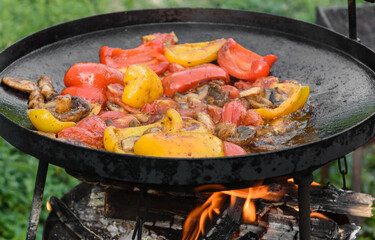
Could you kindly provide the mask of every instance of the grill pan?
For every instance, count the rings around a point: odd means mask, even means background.
[[[272,74],[281,80],[296,79],[305,85],[309,85],[311,90],[309,102],[316,106],[312,112],[308,127],[316,130],[301,136],[307,143],[282,150],[232,157],[187,159],[189,158],[161,158],[120,154],[77,146],[51,139],[33,132],[26,114],[28,95],[0,84],[0,135],[10,143],[22,151],[47,162],[81,174],[88,174],[99,178],[145,186],[180,189],[194,187],[207,184],[221,184],[228,188],[235,188],[247,186],[258,180],[300,174],[311,171],[352,151],[366,142],[375,135],[375,52],[357,42],[319,26],[279,16],[238,10],[181,8],[183,9],[162,9],[130,11],[94,16],[54,26],[38,32],[18,41],[0,53],[0,77],[11,76],[36,81],[41,74],[51,76],[56,89],[60,91],[64,88],[63,77],[70,66],[77,62],[99,62],[98,52],[101,46],[106,45],[111,47],[132,48],[140,45],[140,36],[156,32],[175,32],[181,43],[213,40],[219,38],[234,38],[239,44],[262,55],[271,54],[277,55],[279,59],[272,68]]]

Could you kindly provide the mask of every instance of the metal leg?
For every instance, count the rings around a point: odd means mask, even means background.
[[[357,41],[357,32],[356,15],[356,0],[348,0],[348,8],[349,32],[349,38],[350,38]]]
[[[310,212],[310,191],[309,187],[313,180],[313,176],[312,173],[308,173],[310,174],[296,176],[295,178],[295,182],[298,186],[298,194],[299,216],[299,231],[300,239],[303,240],[310,240],[311,236]]]
[[[31,209],[30,214],[29,223],[28,227],[26,240],[34,240],[36,237],[37,229],[39,221],[41,210],[43,195],[46,178],[46,176],[48,168],[48,162],[40,160],[39,161],[38,169],[37,173],[34,192]]]

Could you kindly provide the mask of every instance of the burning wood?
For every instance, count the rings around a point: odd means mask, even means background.
[[[147,208],[147,217],[144,226],[142,239],[172,240],[177,239],[213,240],[219,239],[238,240],[259,239],[297,239],[299,232],[298,222],[297,189],[293,183],[278,183],[267,186],[257,186],[247,189],[215,192],[210,196],[205,194],[179,195],[149,191],[147,207],[140,208],[139,214],[143,216]],[[346,215],[370,216],[374,198],[366,194],[340,190],[332,186],[311,186],[311,200],[312,212],[311,217],[312,239],[354,239],[361,227],[349,223]],[[66,203],[81,218],[81,222],[92,231],[100,235],[109,236],[113,239],[130,239],[135,226],[136,212],[136,203],[140,194],[131,190],[119,190],[98,188],[87,185],[96,194],[86,194],[90,196],[77,201]],[[104,207],[104,198],[92,197],[101,195],[106,190],[106,203]],[[69,196],[68,201],[74,201]],[[65,219],[61,215],[58,219]],[[54,208],[53,212],[60,210]],[[113,219],[113,217],[123,219]]]

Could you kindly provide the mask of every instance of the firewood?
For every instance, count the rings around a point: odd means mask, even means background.
[[[310,186],[310,206],[313,211],[322,211],[354,216],[363,217],[369,217],[373,216],[371,210],[372,212],[372,205],[375,198],[368,194],[339,189],[330,184],[326,186]],[[298,207],[297,190],[290,184],[286,186],[287,190],[286,201],[288,206],[294,208]]]
[[[355,239],[355,235],[360,229],[360,227],[353,224],[349,224],[339,225],[335,222],[331,220],[327,220],[318,218],[311,218],[311,225],[312,229],[311,234],[311,240],[325,239],[329,239],[348,240]],[[297,217],[295,216],[285,215],[270,213],[268,215],[268,227],[265,234],[262,237],[263,240],[274,240],[279,239],[292,240],[298,238],[299,229],[298,224]]]

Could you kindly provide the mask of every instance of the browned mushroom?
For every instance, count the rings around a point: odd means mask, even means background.
[[[213,121],[209,115],[207,113],[203,112],[198,112],[194,114],[194,119],[195,119],[200,122],[203,123],[207,130],[211,133],[213,133],[215,129],[215,125]]]
[[[43,95],[41,93],[39,89],[40,88],[36,88],[35,90],[30,93],[29,98],[28,107],[29,109],[38,108],[44,108],[45,99]]]
[[[223,107],[228,100],[229,98],[229,91],[224,94],[222,91],[221,85],[219,83],[215,82],[211,82],[208,84],[209,86],[208,96],[206,98],[207,103],[221,107]]]
[[[127,152],[133,152],[135,143],[140,137],[138,136],[133,136],[122,140],[121,142],[121,146],[122,150],[126,151]]]
[[[69,122],[69,121],[73,122],[77,122],[81,119],[85,117],[89,114],[91,110],[91,106],[83,99],[79,97],[73,96],[71,96],[71,107],[69,110],[62,112],[57,112],[56,109],[57,100],[53,101],[50,102],[50,104],[54,102],[55,106],[48,108],[47,108],[54,116],[55,117],[61,121],[65,122]]]
[[[3,83],[15,89],[25,92],[30,93],[28,105],[28,109],[39,108],[46,108],[45,104],[46,100],[51,101],[57,94],[52,85],[52,82],[50,78],[46,76],[41,76],[38,81],[38,85],[30,80],[26,80],[18,78],[8,77],[4,77],[2,80]]]
[[[106,103],[107,108],[112,111],[126,112],[122,107],[116,104],[111,101],[108,100]]]
[[[175,93],[174,100],[178,102],[186,102],[189,97],[195,98],[199,100],[203,100],[208,94],[209,89],[208,85],[204,85],[198,88],[197,87],[197,92],[190,92],[186,94]]]
[[[217,124],[215,128],[215,135],[222,140],[226,141],[227,139],[232,137],[235,135],[236,129],[236,125],[232,123],[220,122],[222,123]]]
[[[55,110],[58,113],[60,113],[68,111],[72,108],[72,99],[70,95],[59,95],[61,96],[57,96],[57,98]]]
[[[37,83],[35,83],[31,81],[18,78],[10,77],[4,77],[2,80],[3,83],[12,88],[25,92],[30,93],[34,91],[38,88],[36,84]]]
[[[227,141],[234,143],[240,146],[245,146],[250,144],[254,139],[256,135],[256,132],[252,127],[242,126],[237,127],[237,128],[233,137],[227,139]]]
[[[142,112],[140,113],[136,113],[131,115],[134,116],[139,122],[144,123],[148,122],[150,120],[151,116],[150,112]]]
[[[40,76],[40,77],[38,81],[38,85],[40,89],[41,92],[48,102],[49,101],[53,99],[53,98],[57,96],[57,93],[53,87],[51,78],[47,76]]]

